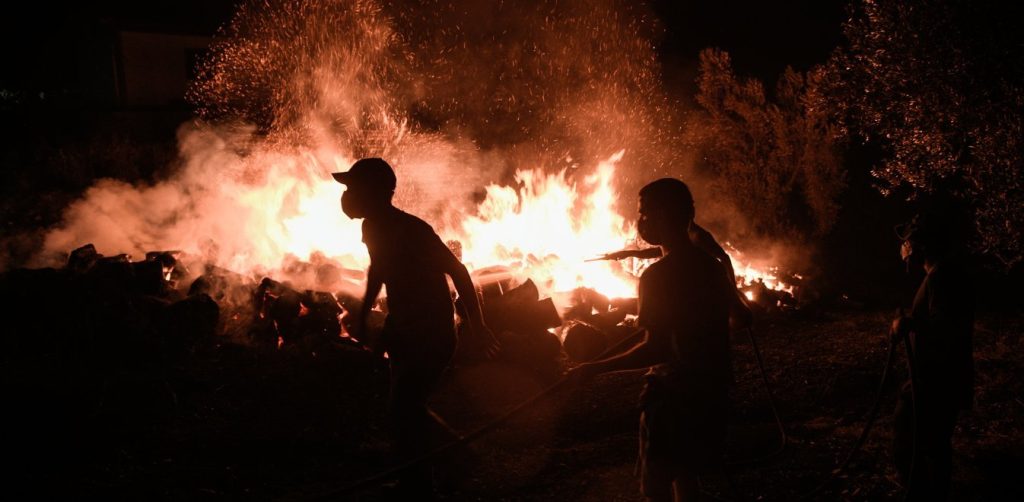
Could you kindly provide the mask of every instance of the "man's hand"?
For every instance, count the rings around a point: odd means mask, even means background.
[[[347,310],[341,319],[342,326],[349,337],[354,339],[357,341],[362,342],[366,329],[365,321],[357,310]]]
[[[893,320],[890,329],[890,336],[893,342],[900,342],[908,335],[911,329],[912,319],[906,316],[901,310],[898,317]]]
[[[730,307],[729,318],[730,330],[738,330],[752,328],[753,322],[753,313],[747,304],[745,299],[740,291],[736,289],[736,297]]]
[[[471,324],[472,334],[487,359],[491,359],[497,355],[501,348],[501,344],[488,327],[482,322]]]
[[[366,349],[379,355],[383,354],[383,348],[380,343],[379,337],[371,337],[367,326],[366,319],[356,311],[349,311],[342,319],[342,323],[348,336],[357,342]]]
[[[578,385],[587,383],[595,377],[603,372],[599,366],[595,363],[584,363],[565,373],[565,378],[574,385]]]

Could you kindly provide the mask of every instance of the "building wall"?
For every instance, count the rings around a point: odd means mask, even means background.
[[[122,31],[118,35],[119,57],[117,89],[116,93],[122,105],[131,107],[168,106],[182,103],[188,84],[194,76],[194,66],[198,57],[210,44],[212,38],[203,36]]]

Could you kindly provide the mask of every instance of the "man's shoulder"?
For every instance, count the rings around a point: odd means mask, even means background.
[[[432,226],[420,217],[404,211],[398,210],[397,212],[398,216],[401,220],[407,224],[422,227],[432,228]]]
[[[665,256],[646,267],[640,276],[640,283],[649,282],[665,275],[671,267],[671,263],[668,256]]]
[[[435,231],[431,225],[419,217],[404,211],[398,210],[394,223],[395,229],[404,233],[406,237],[413,238],[422,238],[436,235]]]
[[[373,231],[414,232],[422,232],[427,231],[433,233],[434,231],[432,226],[421,218],[396,208],[392,212],[383,217],[363,219],[362,228],[364,232],[368,230]]]
[[[685,282],[683,279],[687,274],[679,260],[679,256],[675,256],[671,253],[653,263],[644,270],[640,277],[640,288],[649,292],[674,288],[681,282]]]
[[[701,250],[693,247],[692,249],[680,250],[670,253],[651,265],[645,270],[645,274],[649,271],[655,275],[673,273],[686,273],[693,270],[704,269],[713,266],[719,262],[717,260]]]
[[[727,285],[728,279],[720,262],[699,249],[694,249],[687,252],[674,252],[651,265],[644,271],[640,278],[641,286],[651,287],[657,284],[675,284],[679,287],[684,288],[690,287],[702,289],[723,280]]]

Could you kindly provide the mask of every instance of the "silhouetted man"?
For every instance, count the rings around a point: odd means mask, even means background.
[[[721,263],[731,283],[736,286],[735,273],[731,258],[711,233],[692,220],[686,228],[690,241],[693,245]],[[752,314],[741,291],[737,287],[730,315],[730,327],[734,329],[742,329],[751,327],[753,321]],[[622,250],[606,254],[600,259],[619,260],[627,258],[652,259],[663,257],[662,247],[657,246],[647,248]]]
[[[915,383],[912,394],[909,381],[902,388],[894,419],[894,458],[898,472],[904,483],[910,483],[908,498],[915,500],[941,501],[948,499],[951,474],[952,448],[951,441],[958,414],[972,406],[974,377],[972,347],[974,312],[973,288],[969,277],[953,250],[959,244],[950,229],[956,227],[951,221],[944,221],[933,214],[920,216],[896,229],[902,241],[901,256],[910,267],[923,267],[926,274],[917,292],[909,315],[896,318],[892,324],[892,337],[910,337]]]
[[[732,381],[729,341],[729,312],[735,301],[735,288],[722,264],[692,243],[688,230],[694,216],[693,199],[687,186],[681,180],[665,178],[648,184],[640,192],[638,231],[645,241],[661,247],[663,257],[645,270],[640,279],[638,323],[647,331],[645,340],[626,353],[604,360],[582,365],[572,372],[575,378],[585,379],[600,373],[651,367],[643,394],[640,433],[641,487],[645,496],[653,500],[673,500],[673,489],[677,500],[695,500],[699,495],[698,474],[720,469],[728,415],[728,391]]]
[[[390,406],[389,412],[397,452],[403,461],[426,453],[430,447],[430,428],[437,419],[427,408],[427,398],[449,363],[456,346],[453,305],[446,276],[450,276],[467,312],[469,331],[492,353],[497,347],[497,342],[484,323],[475,290],[468,271],[426,222],[393,206],[392,200],[396,184],[396,176],[390,165],[380,158],[366,158],[355,162],[349,171],[333,174],[334,178],[348,187],[340,200],[344,213],[351,218],[363,218],[362,232],[370,257],[366,288],[361,310],[352,325],[353,336],[360,341],[365,330],[365,321],[382,288],[386,284],[388,312],[380,346],[388,353],[391,370]],[[430,493],[430,468],[425,467],[406,474],[400,481],[402,490],[409,496],[424,496]]]

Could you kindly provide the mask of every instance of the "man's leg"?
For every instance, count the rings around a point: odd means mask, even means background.
[[[638,468],[641,480],[641,492],[649,501],[673,501],[673,481],[675,474],[666,462],[654,458],[650,455],[651,427],[652,415],[650,411],[644,411],[640,418]]]
[[[687,469],[677,475],[674,482],[675,492],[675,501],[680,502],[692,502],[700,500],[701,495],[699,477],[698,473]]]
[[[451,357],[454,347],[454,339],[429,344],[416,352],[401,351],[392,360],[391,407],[390,413],[395,439],[395,449],[400,460],[407,461],[426,455],[454,432],[427,407],[428,398],[443,374]],[[432,490],[432,463],[427,461],[410,470],[401,477],[400,482],[417,495],[431,494]]]
[[[430,421],[426,405],[426,399],[429,388],[423,381],[418,372],[399,367],[397,371],[393,370],[389,411],[389,417],[395,442],[394,449],[398,462],[407,462],[427,453]],[[426,463],[402,473],[399,479],[402,489],[410,495],[423,495],[431,493],[430,468]]]
[[[893,460],[900,482],[906,485],[911,478],[910,473],[914,444],[913,405],[909,390],[905,388],[900,393],[894,415],[893,424]]]
[[[952,407],[939,405],[933,411],[931,422],[928,426],[928,435],[922,449],[927,462],[924,467],[928,470],[923,476],[928,488],[927,495],[928,500],[944,501],[949,499],[952,469],[952,437],[955,427],[958,411]]]

